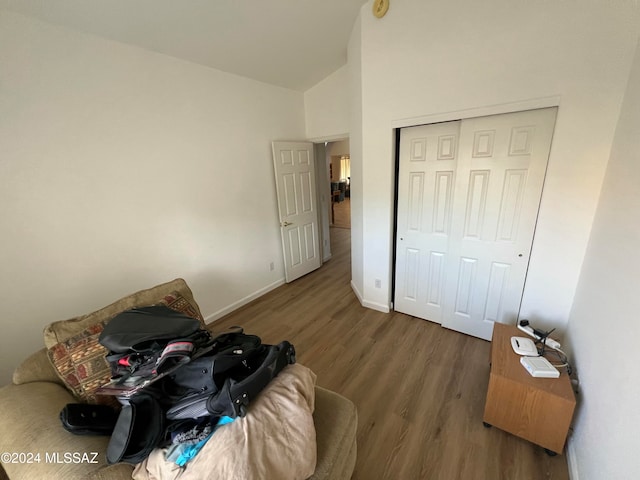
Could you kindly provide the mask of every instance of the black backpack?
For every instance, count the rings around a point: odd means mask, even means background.
[[[165,307],[145,307],[124,312],[113,318],[106,326],[100,337],[100,343],[109,349],[108,359],[114,377],[113,381],[102,389],[102,393],[116,395],[124,405],[118,419],[107,450],[107,461],[111,464],[120,462],[139,463],[156,447],[168,444],[168,435],[174,425],[187,419],[228,416],[233,418],[244,416],[250,403],[285,366],[296,362],[294,346],[286,341],[276,345],[263,344],[258,336],[245,334],[241,327],[234,327],[228,331],[213,335],[201,328],[198,321]]]

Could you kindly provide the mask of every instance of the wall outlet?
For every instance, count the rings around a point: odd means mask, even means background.
[[[270,261],[269,267],[270,271],[274,271],[275,266],[273,260],[271,263]]]
[[[379,279],[375,279],[375,288],[381,288],[381,280]]]

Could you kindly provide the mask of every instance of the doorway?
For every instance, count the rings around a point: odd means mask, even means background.
[[[337,228],[345,228],[350,229],[351,225],[350,192],[350,155],[344,154],[342,155],[332,155],[330,161],[331,195],[332,204],[331,219],[331,226]]]
[[[332,258],[332,247],[334,227],[350,228],[350,157],[348,163],[341,162],[342,157],[349,157],[349,138],[344,139],[313,143],[316,161],[317,202],[319,209],[320,232],[323,264]],[[334,197],[334,190],[339,190],[342,172],[346,173],[343,191],[343,201],[339,201],[339,191]],[[340,221],[340,225],[333,225],[336,218]],[[331,161],[335,159],[335,164]]]
[[[350,172],[350,158],[349,143],[348,139],[337,142],[331,142],[327,143],[326,151],[330,185],[331,210],[330,215],[330,225],[334,228],[345,228],[350,229],[351,225],[350,192],[351,175]]]
[[[494,322],[511,323],[517,319],[530,255],[557,109],[548,108],[404,128],[400,130],[394,308],[398,311],[439,323],[445,327],[490,340]]]

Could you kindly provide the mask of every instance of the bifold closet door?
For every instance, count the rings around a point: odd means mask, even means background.
[[[517,318],[523,291],[556,116],[556,107],[401,129],[398,205],[398,226],[396,242],[396,287],[394,308],[399,311],[439,323],[445,327],[490,340],[494,322],[511,323]]]

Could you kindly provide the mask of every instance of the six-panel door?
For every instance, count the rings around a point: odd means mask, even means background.
[[[444,326],[485,339],[490,339],[494,322],[511,323],[517,318],[524,285],[555,120],[556,108],[549,108],[408,128],[401,130],[397,237],[395,310],[440,323]]]

